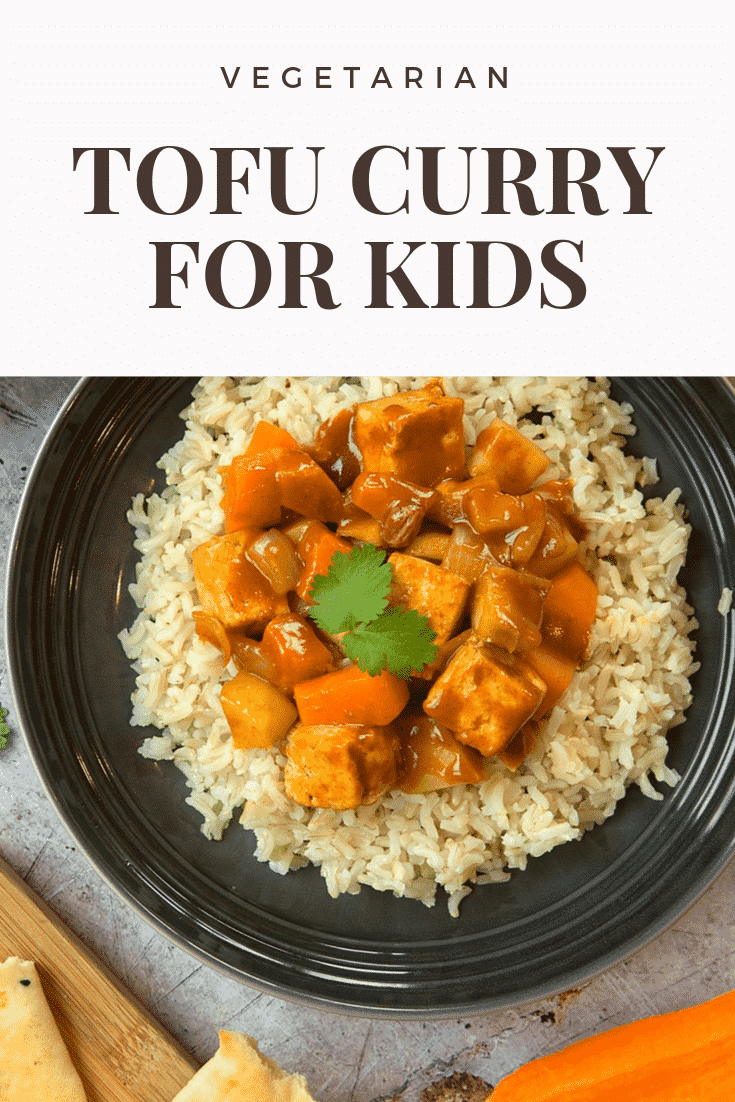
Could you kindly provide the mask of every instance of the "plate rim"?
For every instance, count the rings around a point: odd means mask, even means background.
[[[342,1013],[379,1018],[423,1019],[452,1017],[459,1013],[469,1016],[517,1006],[555,994],[581,982],[587,982],[627,958],[661,934],[691,907],[722,873],[735,855],[735,835],[727,848],[708,867],[707,872],[696,877],[680,898],[680,903],[618,949],[601,955],[594,969],[582,966],[566,974],[564,985],[550,981],[527,988],[522,999],[514,996],[498,1000],[490,996],[482,1005],[454,1003],[448,1007],[413,1009],[341,1002],[311,994],[299,994],[235,969],[190,943],[175,930],[144,907],[108,873],[79,829],[69,822],[44,770],[41,754],[18,690],[17,658],[10,645],[15,629],[10,623],[13,579],[21,554],[19,537],[36,483],[51,451],[57,443],[70,409],[85,393],[90,383],[113,383],[118,377],[87,376],[78,380],[54,417],[30,468],[13,527],[5,579],[5,623],[8,654],[10,691],[24,739],[45,791],[62,823],[88,861],[103,881],[145,921],[192,956],[218,971],[264,992],[299,1004]],[[731,392],[735,411],[735,387],[727,380],[727,385]],[[196,376],[184,376],[193,382]]]

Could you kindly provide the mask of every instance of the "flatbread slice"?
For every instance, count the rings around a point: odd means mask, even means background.
[[[242,1033],[227,1031],[219,1031],[219,1049],[211,1059],[203,1065],[190,1081],[171,1102],[314,1102],[303,1075],[285,1073],[273,1060],[262,1055],[253,1039]]]
[[[87,1102],[83,1085],[73,1065],[44,994],[34,963],[11,957],[0,965],[0,1099],[4,1102],[29,1102],[33,1099],[45,1102]]]

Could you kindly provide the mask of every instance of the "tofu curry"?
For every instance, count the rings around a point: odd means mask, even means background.
[[[583,659],[596,610],[597,588],[577,557],[584,529],[574,510],[571,480],[542,479],[549,465],[545,452],[516,428],[498,418],[483,429],[471,449],[464,446],[463,399],[447,396],[439,379],[421,388],[359,404],[320,425],[312,445],[302,446],[286,431],[265,420],[258,422],[245,452],[223,469],[225,532],[196,548],[192,556],[200,609],[194,613],[197,633],[221,649],[225,665],[233,661],[238,672],[223,685],[220,700],[237,749],[281,747],[286,758],[285,787],[290,798],[307,807],[347,809],[375,801],[392,788],[415,794],[485,780],[500,765],[516,770],[532,749],[540,721],[558,703]],[[371,677],[345,655],[340,635],[324,632],[310,615],[314,578],[327,575],[334,557],[367,542],[384,551],[391,570],[390,606],[423,615],[434,635],[434,658],[406,680],[385,669]]]

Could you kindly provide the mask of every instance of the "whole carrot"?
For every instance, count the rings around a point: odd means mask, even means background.
[[[490,1096],[489,1102],[627,1102],[730,1102],[735,1096],[735,995],[734,991],[692,1008],[639,1020],[572,1044],[554,1054],[529,1062],[501,1081]]]

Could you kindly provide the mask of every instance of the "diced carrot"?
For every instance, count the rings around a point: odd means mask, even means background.
[[[314,579],[318,575],[326,576],[332,559],[335,553],[348,553],[351,549],[351,544],[335,535],[320,522],[314,521],[307,528],[298,545],[297,549],[304,566],[296,587],[297,594],[304,600],[310,603],[312,599],[309,592]]]
[[[230,533],[246,528],[261,529],[277,525],[281,519],[281,504],[276,482],[275,471],[256,459],[242,455],[236,457],[226,470],[226,474],[221,470],[225,488],[221,503],[225,516],[225,532]]]
[[[315,678],[331,669],[332,661],[330,651],[318,638],[306,619],[294,613],[289,613],[274,618],[267,626],[262,637],[261,648],[264,655],[272,661],[277,675],[277,684],[282,690],[290,693],[297,683]]]
[[[595,582],[578,562],[574,562],[553,577],[544,601],[542,636],[551,648],[571,659],[576,663],[582,659],[588,644],[590,630],[596,614],[598,592]]]
[[[334,724],[373,725],[384,726],[390,724],[400,713],[408,702],[410,693],[407,682],[385,670],[373,678],[356,666],[349,666],[295,686],[294,693],[301,722],[307,725]]]
[[[270,430],[288,437],[292,444],[288,447],[274,447],[252,453],[248,450],[233,460],[229,467],[220,469],[226,489],[222,501],[228,533],[244,527],[267,528],[280,523],[284,508],[325,521],[337,522],[342,516],[342,498],[339,490],[329,477],[285,431],[264,421],[258,425],[269,425],[269,432],[259,435],[271,436]]]
[[[298,513],[323,521],[336,522],[340,520],[342,515],[342,496],[336,485],[322,469],[302,450],[282,452],[275,473],[277,489],[281,505]]]
[[[300,446],[290,433],[276,425],[265,420],[260,420],[256,425],[250,440],[243,454],[247,457],[252,457],[261,453],[276,450],[284,450],[289,451],[300,450]]]
[[[537,716],[547,715],[558,702],[568,687],[576,668],[576,664],[574,660],[552,646],[547,641],[526,652],[525,657],[546,684],[547,691],[538,709]]]

